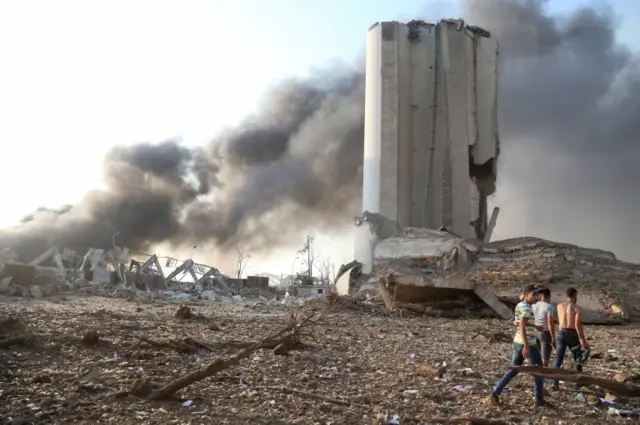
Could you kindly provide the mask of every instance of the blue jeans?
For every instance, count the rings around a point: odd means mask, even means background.
[[[571,350],[572,348],[580,346],[580,341],[577,332],[573,330],[560,329],[556,338],[556,356],[553,367],[556,368],[560,368],[563,362],[567,349]],[[582,372],[582,365],[577,362],[574,366],[577,372]],[[554,381],[554,388],[558,387],[559,383],[558,381]]]
[[[499,381],[494,391],[495,394],[501,394],[510,381],[519,373],[510,369]],[[513,344],[513,349],[512,366],[519,366],[523,365],[525,359],[522,353],[523,345],[515,342]],[[543,391],[544,382],[542,377],[534,377],[534,393],[536,402],[541,402],[544,400]],[[542,361],[540,349],[537,345],[530,345],[530,360],[533,366],[542,366]]]
[[[556,356],[554,363],[554,368],[560,368],[563,362],[565,354],[568,348],[570,351],[572,348],[580,346],[580,341],[577,332],[572,330],[567,330],[563,329],[558,332],[556,339],[556,345],[557,349]],[[582,372],[582,364],[576,364],[575,367],[578,372]]]

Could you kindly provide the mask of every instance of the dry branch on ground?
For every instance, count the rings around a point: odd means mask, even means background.
[[[171,397],[177,392],[188,386],[212,376],[217,373],[236,365],[242,360],[249,357],[255,352],[261,349],[266,345],[275,344],[275,348],[282,347],[286,348],[287,341],[299,340],[300,335],[302,335],[305,328],[311,324],[316,324],[324,313],[316,314],[314,313],[303,316],[294,313],[290,317],[290,322],[286,327],[243,350],[235,355],[225,358],[216,358],[203,367],[174,380],[167,384],[158,388],[153,384],[148,381],[136,381],[131,389],[131,393],[137,396],[154,400],[159,400]]]
[[[545,368],[533,366],[523,366],[515,367],[510,367],[510,369],[519,372],[541,377],[548,379],[553,379],[566,382],[572,382],[587,387],[592,385],[596,385],[613,393],[620,396],[631,397],[640,397],[640,385],[616,381],[617,380],[592,376],[584,373],[580,373],[563,369]]]
[[[188,305],[195,318],[186,320],[174,318],[178,304],[162,301],[144,305],[131,301],[93,297],[79,297],[34,303],[0,302],[0,317],[15,317],[20,321],[0,330],[7,338],[34,332],[36,344],[18,344],[2,349],[0,360],[0,396],[3,408],[0,423],[107,423],[124,423],[317,424],[339,423],[370,424],[375,418],[384,417],[383,423],[397,414],[402,425],[433,423],[502,423],[516,416],[524,423],[578,423],[582,425],[625,422],[625,418],[608,414],[609,407],[634,412],[640,408],[640,398],[615,397],[594,387],[576,392],[573,384],[563,385],[561,392],[550,392],[549,399],[557,408],[553,413],[540,412],[531,406],[531,378],[523,374],[512,381],[498,409],[485,401],[497,379],[508,369],[512,349],[506,344],[488,345],[486,338],[471,338],[479,331],[487,335],[512,333],[513,324],[498,320],[453,320],[402,315],[379,306],[340,297],[306,304],[305,308],[323,313],[329,304],[331,313],[323,315],[321,326],[305,326],[298,337],[307,344],[304,350],[287,350],[289,356],[278,356],[268,349],[255,350],[248,358],[207,378],[189,384],[181,391],[171,387],[166,402],[150,402],[151,395],[213,362],[226,361],[288,324],[290,312],[285,306],[251,302],[237,303],[200,302]],[[586,374],[613,379],[616,374],[629,379],[640,373],[640,360],[636,343],[640,328],[586,328],[593,351],[605,354],[592,358],[585,367]],[[156,342],[185,343],[197,349],[188,355],[170,346],[153,346],[134,337],[139,335]],[[225,332],[213,331],[208,321],[197,317],[213,318]],[[99,335],[97,344],[83,344],[81,340],[94,334]],[[145,398],[131,396],[131,390],[149,395]],[[270,348],[281,339],[268,340]],[[615,403],[596,402],[606,397]],[[189,408],[176,400],[190,401]]]

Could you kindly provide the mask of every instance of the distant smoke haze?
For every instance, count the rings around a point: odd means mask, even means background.
[[[0,232],[0,248],[12,247],[24,258],[31,258],[53,244],[75,247],[111,247],[113,234],[120,232],[117,243],[135,250],[146,250],[159,243],[176,247],[197,244],[214,245],[222,249],[234,249],[238,244],[254,252],[286,245],[308,228],[329,229],[346,224],[357,210],[360,197],[364,102],[364,79],[359,67],[345,65],[319,72],[311,78],[285,80],[267,95],[258,113],[248,118],[238,126],[222,133],[207,146],[190,149],[173,140],[114,147],[105,156],[103,165],[105,190],[91,191],[76,205],[53,210],[43,208],[24,218],[19,226]]]
[[[201,148],[188,149],[176,141],[113,148],[104,158],[105,191],[91,191],[76,205],[58,210],[39,210],[17,226],[0,232],[0,248],[12,247],[25,257],[33,257],[52,244],[82,247],[110,247],[112,235],[119,230],[118,243],[139,251],[160,243],[176,247],[207,243],[225,249],[241,245],[254,252],[270,250],[299,240],[300,234],[311,230],[330,231],[347,225],[360,207],[364,104],[364,75],[360,66],[340,65],[315,74],[312,78],[285,80],[266,96],[258,113]],[[496,203],[502,207],[496,237],[532,235],[615,250],[623,258],[640,260],[634,249],[640,234],[638,211],[640,199],[635,183],[640,181],[640,146],[636,140],[640,132],[640,70],[636,54],[615,42],[615,21],[611,9],[580,8],[560,17],[545,13],[545,1],[463,0],[463,17],[470,23],[487,28],[500,42],[500,118],[502,147]]]

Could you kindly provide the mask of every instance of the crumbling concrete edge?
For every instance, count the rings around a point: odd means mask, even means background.
[[[513,313],[495,294],[489,287],[472,281],[466,278],[456,276],[447,278],[434,280],[432,286],[438,288],[452,288],[472,291],[486,304],[503,319],[510,320],[513,318]]]
[[[512,312],[490,289],[483,285],[478,284],[474,284],[474,288],[473,290],[476,295],[490,307],[501,317],[506,320],[511,320],[513,316]]]

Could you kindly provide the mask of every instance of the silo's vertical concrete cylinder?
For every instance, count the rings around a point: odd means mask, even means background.
[[[380,22],[370,28],[367,35],[365,125],[362,211],[381,214],[402,226],[437,228],[443,225],[464,237],[483,239],[487,226],[487,198],[495,189],[497,159],[499,151],[497,116],[497,44],[486,31],[457,20],[444,20],[435,25],[419,21],[404,24],[397,22]],[[373,249],[378,239],[366,222],[357,227],[354,257],[363,264],[363,272],[371,273],[373,265]]]

